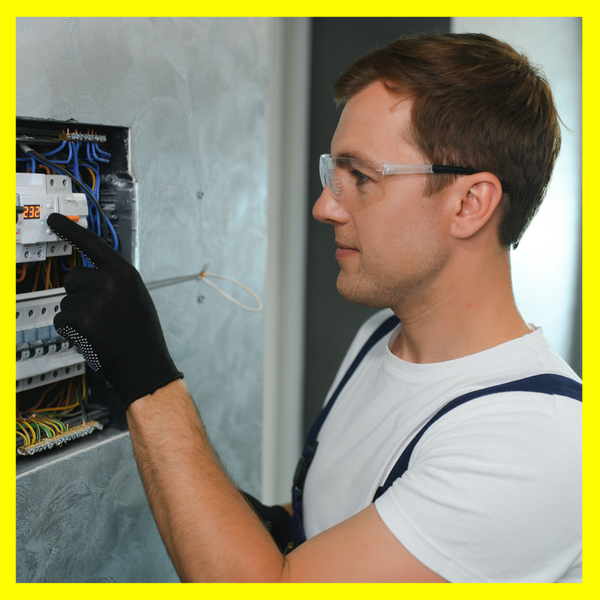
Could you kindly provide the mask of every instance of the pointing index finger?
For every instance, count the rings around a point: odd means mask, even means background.
[[[91,231],[77,224],[64,215],[57,213],[52,213],[47,219],[47,223],[56,235],[72,244],[78,250],[90,260],[95,266],[99,267],[116,254],[119,256],[103,239]]]

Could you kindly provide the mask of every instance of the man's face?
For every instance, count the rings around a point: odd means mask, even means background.
[[[339,292],[350,301],[374,307],[408,308],[407,302],[420,304],[432,290],[447,261],[448,251],[443,212],[440,208],[440,194],[429,198],[424,197],[425,175],[393,175],[384,177],[384,195],[374,200],[363,203],[337,201],[327,185],[314,207],[313,214],[317,220],[333,225],[338,248],[335,254],[341,268],[337,283]],[[410,101],[389,93],[381,83],[374,83],[349,100],[344,109],[332,141],[331,156],[348,156],[385,163],[423,164],[428,162],[407,142],[406,135],[410,121]]]

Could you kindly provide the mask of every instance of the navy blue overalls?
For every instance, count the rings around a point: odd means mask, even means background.
[[[415,436],[402,453],[383,485],[379,487],[374,497],[373,502],[387,490],[407,470],[412,451],[427,429],[441,417],[454,408],[473,399],[492,394],[504,392],[521,391],[563,395],[582,402],[582,384],[567,377],[554,374],[541,374],[467,393],[447,403],[431,418]],[[307,440],[295,472],[292,493],[293,515],[288,526],[286,553],[290,551],[306,541],[302,520],[302,503],[305,478],[318,446],[317,438],[321,428],[332,407],[346,384],[371,348],[399,324],[399,320],[395,315],[383,322],[367,341],[357,355],[324,408],[311,428],[307,436]]]

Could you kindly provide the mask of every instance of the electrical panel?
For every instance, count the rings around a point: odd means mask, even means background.
[[[68,243],[57,237],[47,225],[47,217],[55,211],[97,233],[128,260],[132,261],[135,236],[135,184],[129,168],[129,129],[110,126],[23,118],[17,120],[16,229],[16,333],[17,455],[23,460],[59,447],[107,427],[123,428],[124,421],[119,398],[103,377],[86,368],[85,360],[72,343],[58,334],[52,323],[65,293],[62,281],[73,267],[92,267],[91,263]]]

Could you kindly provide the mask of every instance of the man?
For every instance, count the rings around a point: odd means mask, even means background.
[[[324,191],[314,207],[314,217],[334,227],[340,271],[337,289],[351,301],[392,310],[375,315],[357,335],[335,381],[323,417],[310,435],[296,478],[289,553],[283,556],[258,517],[220,467],[192,402],[167,351],[153,305],[136,271],[92,234],[55,215],[49,225],[83,251],[98,268],[74,271],[64,282],[68,293],[54,324],[61,333],[76,340],[89,361],[102,371],[124,397],[135,455],[160,532],[183,581],[308,581],[417,582],[470,581],[578,581],[581,577],[581,504],[580,408],[577,377],[550,347],[541,330],[524,322],[514,304],[510,276],[509,245],[516,245],[543,198],[560,144],[558,121],[549,87],[524,58],[507,45],[485,36],[464,34],[407,38],[361,58],[341,76],[336,85],[337,100],[346,103],[328,155],[320,158]],[[249,499],[266,522],[276,513]],[[396,465],[401,453],[406,463],[396,478]]]

